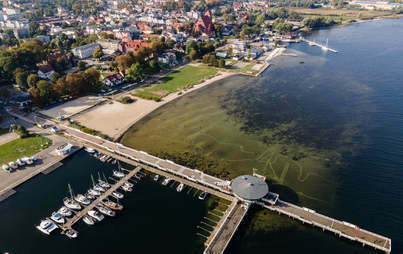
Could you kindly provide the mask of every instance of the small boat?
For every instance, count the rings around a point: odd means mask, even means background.
[[[7,172],[11,172],[11,170],[9,166],[5,164],[3,164],[2,167],[3,170]]]
[[[104,219],[104,216],[100,213],[99,212],[94,210],[91,210],[87,212],[88,215],[100,222],[101,221]]]
[[[123,194],[116,191],[112,192],[112,195],[117,198],[121,199],[125,196]]]
[[[9,162],[8,164],[10,168],[14,170],[18,169],[18,165],[14,162]]]
[[[97,184],[95,185],[94,185],[93,189],[98,191],[101,192],[105,192],[105,189],[103,188],[98,184]]]
[[[40,225],[36,226],[37,229],[44,233],[48,235],[54,230],[57,228],[56,224],[50,220],[46,219],[41,221]]]
[[[67,197],[63,199],[63,202],[66,207],[74,210],[80,210],[81,208],[80,204],[73,199]]]
[[[65,222],[65,220],[62,215],[56,212],[53,212],[51,217],[50,218],[55,222],[60,224],[64,224]]]
[[[71,239],[77,238],[78,234],[77,231],[70,229],[65,232],[66,236],[70,238]]]
[[[93,219],[91,219],[93,218],[87,215],[86,215],[84,216],[83,217],[83,221],[88,225],[94,225],[95,223]]]
[[[87,199],[92,200],[96,199],[97,198],[93,195],[89,193],[86,193],[85,195]]]
[[[162,185],[166,186],[167,185],[173,180],[169,178],[168,178],[164,179],[164,181],[162,183]]]
[[[132,192],[133,189],[130,187],[126,185],[123,185],[122,184],[121,189],[127,192]]]
[[[67,217],[72,215],[72,213],[67,207],[63,206],[58,210],[58,213],[62,215],[63,216]]]
[[[78,202],[84,205],[88,205],[92,202],[87,198],[85,198],[87,197],[81,194],[78,194],[74,199]]]
[[[32,158],[24,157],[20,159],[23,161],[28,165],[32,165],[33,164],[33,160],[30,159]]]
[[[125,175],[122,171],[116,170],[114,170],[113,173],[113,175],[119,178],[123,178]]]
[[[72,209],[76,210],[80,210],[81,208],[80,204],[76,201],[74,199],[73,191],[69,183],[68,185],[70,196],[70,198],[67,197],[63,199],[63,202],[66,207]]]
[[[111,157],[107,159],[106,162],[109,163],[113,160],[113,157]]]
[[[91,188],[91,189],[88,190],[88,194],[95,196],[99,196],[102,194],[100,192],[96,190]]]
[[[183,190],[184,186],[184,184],[182,183],[180,184],[179,184],[177,188],[176,187],[177,192],[181,192]]]
[[[142,176],[138,174],[135,174],[134,176],[136,179],[141,180]]]
[[[109,183],[105,182],[106,181],[99,180],[98,182],[99,186],[105,189],[107,189],[111,187]]]
[[[107,201],[103,201],[103,204],[107,207],[113,210],[115,210],[119,211],[123,209],[123,205],[117,203],[109,200],[105,200]]]
[[[198,196],[199,200],[204,200],[206,198],[207,194],[206,192],[202,192],[199,196],[199,198]]]
[[[129,182],[125,182],[124,185],[132,188],[134,185],[133,184]]]
[[[155,175],[154,177],[154,181],[158,181],[160,177],[159,175]]]
[[[99,211],[100,212],[105,215],[112,217],[116,215],[116,213],[110,209],[102,205],[97,205],[96,207]]]
[[[89,154],[95,153],[95,149],[89,147],[85,147],[84,150],[89,153],[91,153]]]
[[[26,163],[20,159],[17,159],[16,162],[19,167],[25,166]]]
[[[117,161],[115,158],[112,162],[113,166],[114,165],[118,162]]]

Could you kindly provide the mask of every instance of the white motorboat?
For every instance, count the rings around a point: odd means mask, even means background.
[[[2,168],[3,170],[7,172],[11,172],[10,167],[8,165],[4,164],[3,163]]]
[[[101,205],[98,205],[97,208],[101,213],[111,217],[115,216],[116,213],[109,208],[106,207]]]
[[[32,165],[33,163],[34,162],[30,159],[32,158],[24,157],[20,159],[23,161],[28,165]]]
[[[132,188],[134,185],[133,184],[129,182],[125,182],[124,185]]]
[[[54,230],[57,228],[56,224],[50,220],[46,219],[41,221],[40,225],[36,226],[37,229],[44,233],[48,235]]]
[[[130,187],[126,185],[122,185],[121,188],[122,189],[127,192],[131,192],[133,189]]]
[[[155,175],[154,177],[154,181],[158,181],[160,176],[159,175]]]
[[[17,159],[16,162],[19,167],[25,166],[26,163],[20,159]]]
[[[94,225],[95,223],[93,219],[91,219],[93,218],[87,215],[86,214],[83,218],[83,221],[88,225]]]
[[[94,210],[91,210],[87,212],[88,215],[100,222],[101,221],[104,219],[104,216],[100,213],[99,212]]]
[[[65,232],[66,236],[70,238],[71,239],[77,238],[78,234],[77,231],[70,229]]]
[[[199,196],[198,198],[201,200],[204,200],[206,198],[207,194],[206,192],[202,192]]]
[[[90,194],[94,196],[99,196],[102,194],[98,191],[93,189],[89,189],[88,192],[88,194]]]
[[[112,191],[112,195],[117,198],[120,199],[121,199],[125,196],[123,194],[116,191],[114,191],[113,193]]]
[[[162,183],[162,185],[166,186],[167,185],[173,180],[169,178],[168,178],[164,179],[164,181]]]
[[[95,149],[89,147],[85,147],[84,150],[91,154],[96,152]]]
[[[78,202],[84,205],[88,205],[92,202],[90,200],[83,195],[82,194],[78,194],[74,199]]]
[[[123,178],[125,175],[122,171],[116,170],[114,170],[113,173],[113,175],[119,178]]]
[[[184,184],[182,183],[180,184],[179,184],[177,188],[176,187],[177,192],[181,192],[183,190],[184,186]]]
[[[58,213],[62,215],[63,216],[67,217],[72,215],[72,213],[67,207],[63,206],[58,210]]]
[[[62,215],[56,212],[53,212],[51,217],[50,218],[55,222],[60,224],[64,224],[65,222],[65,220]]]

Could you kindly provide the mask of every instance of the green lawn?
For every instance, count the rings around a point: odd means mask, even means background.
[[[29,137],[21,139],[14,140],[8,143],[4,144],[0,146],[0,164],[8,163],[9,162],[25,156],[31,156],[48,147],[52,144],[51,140],[41,136],[37,136],[33,137]]]
[[[134,95],[147,99],[154,99],[153,95],[160,98],[174,92],[178,91],[182,89],[189,88],[200,83],[204,80],[208,79],[216,75],[218,71],[217,69],[206,66],[199,66],[197,67],[188,65],[162,78],[160,83],[151,84],[150,86],[139,90]]]

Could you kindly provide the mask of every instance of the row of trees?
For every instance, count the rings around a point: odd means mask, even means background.
[[[49,82],[45,80],[38,80],[32,74],[28,76],[28,82],[30,87],[28,91],[31,95],[33,102],[37,105],[41,106],[45,106],[54,102],[61,98],[68,96],[76,97],[81,96],[90,92],[95,92],[99,90],[100,86],[100,74],[97,70],[93,68],[89,68],[88,70],[82,71],[76,73],[68,74],[64,77],[59,78],[56,82]]]

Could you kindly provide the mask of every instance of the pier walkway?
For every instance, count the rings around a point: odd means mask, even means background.
[[[85,207],[80,211],[78,212],[70,219],[64,224],[59,227],[64,231],[71,229],[73,225],[79,221],[84,215],[87,215],[87,212],[94,208],[96,205],[100,204],[103,200],[112,195],[112,191],[113,193],[115,191],[131,178],[138,172],[143,168],[141,167],[137,167],[133,170],[132,170],[120,180],[116,183],[115,184],[111,184],[111,188],[105,191],[102,195]]]
[[[338,51],[334,49],[330,48],[326,45],[327,46],[323,45],[322,45],[316,42],[308,40],[303,38],[302,41],[306,42],[311,46],[316,46],[322,48],[324,50],[329,51],[334,53],[338,53]]]
[[[242,221],[248,210],[249,206],[248,204],[242,203],[236,201],[233,202],[229,211],[215,229],[211,237],[205,243],[207,246],[203,254],[222,254],[225,250],[236,231]]]
[[[315,212],[315,211],[304,207],[300,207],[284,201],[277,199],[274,205],[267,202],[258,202],[258,204],[268,209],[288,216],[298,220],[305,224],[309,224],[320,228],[324,231],[329,231],[334,233],[340,237],[343,237],[355,241],[360,242],[363,246],[367,245],[390,254],[391,250],[391,239],[368,231],[350,223],[344,221],[340,221]]]

